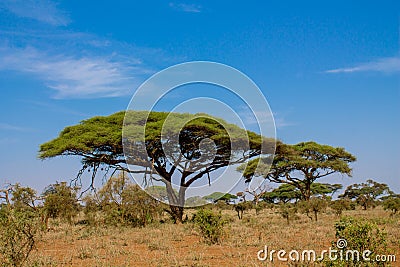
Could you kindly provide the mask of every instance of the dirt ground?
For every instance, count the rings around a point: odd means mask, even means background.
[[[319,252],[330,247],[332,241],[336,241],[334,226],[334,222],[340,220],[332,212],[322,213],[318,222],[310,221],[306,216],[301,215],[289,225],[274,210],[264,209],[258,216],[252,211],[245,212],[243,220],[239,220],[233,211],[224,211],[225,215],[231,218],[231,222],[226,227],[226,234],[220,244],[210,245],[206,244],[199,234],[198,230],[190,223],[178,225],[167,223],[149,226],[145,228],[111,227],[91,227],[79,225],[71,226],[54,222],[52,228],[42,238],[30,258],[30,266],[206,266],[288,266],[287,262],[279,262],[261,261],[257,259],[257,252],[266,246],[270,249],[278,250],[282,249],[286,251],[312,249]],[[345,215],[368,218],[376,223],[388,233],[387,237],[390,254],[395,254],[398,258],[397,262],[392,263],[392,266],[400,266],[400,217],[389,217],[387,212],[379,208],[367,211],[359,210],[345,212]],[[290,266],[313,266],[304,263]]]

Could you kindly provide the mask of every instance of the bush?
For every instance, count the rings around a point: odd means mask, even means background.
[[[330,204],[330,208],[334,210],[334,211],[337,216],[341,216],[344,210],[349,210],[353,209],[354,205],[354,204],[351,200],[344,198],[343,199],[339,199],[331,202]],[[352,203],[353,205],[353,206],[351,205]]]
[[[115,225],[119,225],[123,224],[136,227],[146,226],[148,224],[153,222],[160,217],[163,211],[163,204],[153,198],[144,191],[137,185],[129,181],[129,177],[123,173],[120,173],[120,175],[116,177],[111,177],[99,192],[99,199],[101,211],[104,212],[106,224]]]
[[[205,241],[208,243],[214,244],[220,242],[222,237],[224,236],[224,226],[229,222],[222,217],[221,213],[214,213],[213,211],[205,209],[201,209],[195,213],[192,219],[194,223],[200,230],[200,232]]]
[[[384,201],[383,202],[383,207],[386,211],[387,210],[391,211],[391,214],[392,216],[396,214],[400,209],[400,197],[392,197],[390,198],[389,198]]]
[[[344,239],[347,243],[345,247],[338,249],[351,250],[357,250],[362,255],[363,251],[369,250],[373,253],[368,257],[372,260],[370,262],[353,260],[353,262],[349,261],[342,261],[339,259],[335,261],[327,261],[325,266],[385,266],[384,262],[374,262],[375,256],[379,254],[384,255],[387,253],[386,246],[386,232],[382,231],[376,224],[365,220],[366,219],[357,219],[350,217],[346,217],[335,223],[336,237],[339,239]],[[332,241],[333,247],[337,247],[336,241]]]
[[[35,243],[39,235],[42,228],[42,225],[39,214],[30,210],[16,209],[8,205],[2,205],[0,208],[0,266],[21,266],[25,263],[35,246]]]
[[[241,219],[243,218],[243,212],[252,208],[253,207],[253,203],[249,201],[242,201],[244,202],[239,202],[239,203],[234,205],[234,209],[237,213],[238,218]]]
[[[304,213],[311,219],[309,220],[313,220],[313,216],[309,213],[313,213],[315,221],[318,221],[318,213],[324,212],[325,211],[327,206],[327,202],[326,200],[321,198],[314,197],[312,198],[311,198],[307,201],[302,201],[298,202],[299,209]]]
[[[290,203],[281,203],[283,204],[279,204],[279,208],[278,212],[282,217],[286,219],[288,226],[292,220],[297,218],[296,212],[297,214],[297,208],[294,204]]]
[[[52,184],[46,188],[43,194],[45,199],[43,207],[47,218],[60,218],[70,223],[72,223],[73,218],[77,215],[79,211],[79,207],[76,194],[77,189],[72,187],[68,186],[66,182],[62,182],[60,183]]]

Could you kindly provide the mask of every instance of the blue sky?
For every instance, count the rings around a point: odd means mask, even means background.
[[[224,63],[240,70],[256,82],[266,97],[274,114],[277,125],[277,137],[287,143],[314,140],[321,143],[344,147],[359,158],[353,166],[353,178],[333,177],[331,181],[340,182],[346,185],[371,178],[389,184],[395,191],[400,192],[400,127],[399,123],[400,105],[400,63],[399,38],[400,4],[396,1],[306,1],[140,1],[96,1],[0,0],[0,88],[2,92],[0,126],[1,167],[0,184],[20,182],[42,191],[43,187],[56,181],[67,180],[75,176],[80,166],[78,159],[64,158],[41,161],[37,159],[38,145],[57,136],[63,128],[95,115],[107,115],[126,108],[135,89],[154,73],[174,64],[195,60],[206,60]]]

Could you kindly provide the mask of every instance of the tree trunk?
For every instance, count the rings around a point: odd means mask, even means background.
[[[318,213],[315,209],[314,213],[315,221],[317,222],[318,221],[317,214]]]
[[[309,201],[311,196],[311,184],[307,183],[305,185],[304,196],[304,200]]]
[[[169,205],[171,212],[172,213],[170,213],[174,221],[174,223],[179,224],[181,224],[183,221],[183,214],[184,208],[181,206],[179,206]]]
[[[183,215],[185,200],[185,194],[186,188],[181,186],[177,196],[171,184],[172,183],[166,183],[166,187],[169,204],[170,209],[170,213],[174,221],[174,223],[178,224],[183,222]]]

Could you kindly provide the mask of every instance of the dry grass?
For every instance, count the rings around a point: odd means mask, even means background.
[[[73,226],[59,225],[44,235],[43,240],[38,244],[38,248],[32,255],[30,265],[37,266],[222,266],[279,266],[279,264],[270,265],[257,261],[257,252],[266,245],[275,250],[284,249],[288,251],[295,249],[300,251],[306,249],[314,249],[318,251],[329,248],[331,244],[335,239],[334,222],[340,219],[331,213],[321,214],[319,222],[312,222],[305,216],[300,215],[298,220],[293,221],[290,225],[273,210],[265,209],[257,216],[254,211],[249,211],[244,214],[243,220],[238,220],[234,211],[222,211],[232,221],[227,228],[227,234],[221,243],[216,245],[208,245],[204,243],[195,228],[191,223],[181,225],[165,224],[154,225],[144,228],[130,228]],[[366,218],[375,222],[388,233],[388,242],[390,250],[400,258],[400,217],[389,217],[387,212],[378,208],[371,211],[347,211],[344,215]]]

